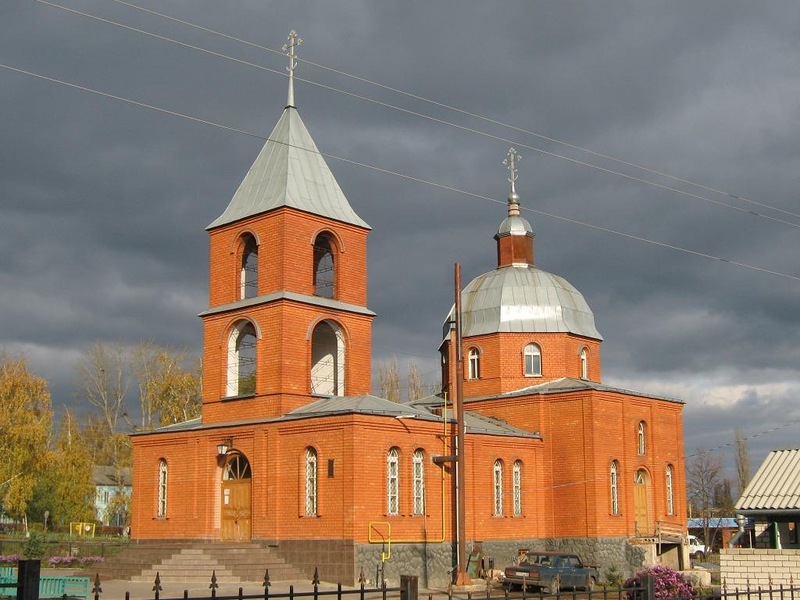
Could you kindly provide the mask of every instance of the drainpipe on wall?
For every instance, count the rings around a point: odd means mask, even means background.
[[[730,539],[728,547],[733,548],[738,540],[745,532],[745,528],[746,518],[740,514],[736,514],[736,520],[738,527],[738,532]]]

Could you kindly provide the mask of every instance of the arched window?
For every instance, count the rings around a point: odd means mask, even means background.
[[[424,479],[424,451],[418,448],[413,455],[413,515],[421,515],[425,514]]]
[[[673,469],[672,465],[667,465],[665,478],[666,480],[666,497],[667,515],[674,515],[674,504],[673,481]]]
[[[306,448],[305,467],[305,516],[317,516],[317,451],[312,447]]]
[[[480,379],[480,352],[477,348],[473,347],[468,350],[468,379]]]
[[[581,379],[586,380],[588,379],[588,352],[586,348],[583,348],[580,353],[580,367]]]
[[[499,459],[495,461],[493,470],[494,478],[494,516],[503,516],[503,462]]]
[[[617,461],[612,461],[610,467],[610,484],[611,514],[616,515],[620,514],[619,505],[618,475],[618,465]]]
[[[241,321],[234,326],[229,337],[228,342],[227,381],[226,395],[230,397],[254,394],[256,381],[256,336],[255,329],[249,321]]]
[[[524,373],[526,377],[540,377],[542,374],[541,351],[540,347],[536,344],[531,343],[525,346],[524,351]]]
[[[258,293],[258,247],[255,239],[251,234],[247,234],[242,238],[243,246],[240,269],[240,298],[243,299],[256,297]]]
[[[399,515],[399,449],[393,446],[387,453],[387,514],[392,515]]]
[[[346,355],[344,333],[339,325],[331,321],[321,321],[313,330],[311,342],[311,357],[312,361],[310,374],[311,384],[311,390],[312,394],[343,396],[345,392],[345,359]]]
[[[335,256],[334,251],[335,247],[330,234],[322,233],[315,238],[314,245],[314,289],[316,295],[333,299],[336,295],[335,282]]]
[[[223,481],[235,481],[251,479],[252,477],[249,461],[243,456],[235,453],[228,461],[225,466],[223,473]]]
[[[639,421],[637,429],[637,454],[640,456],[644,456],[646,453],[646,425],[644,421]]]
[[[157,510],[157,517],[162,519],[166,517],[167,513],[168,469],[166,460],[162,458],[159,460],[158,469],[158,487]]]
[[[518,460],[514,462],[512,474],[513,478],[513,513],[516,518],[522,516],[522,462]]]

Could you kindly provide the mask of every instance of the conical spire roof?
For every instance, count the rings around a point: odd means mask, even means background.
[[[295,107],[287,106],[265,144],[222,215],[210,224],[208,230],[281,207],[289,207],[365,228],[370,228],[353,210],[303,122]]]

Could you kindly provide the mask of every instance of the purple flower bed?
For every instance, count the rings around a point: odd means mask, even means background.
[[[656,565],[641,570],[624,582],[623,587],[631,590],[625,593],[628,600],[643,600],[645,593],[641,588],[645,585],[644,579],[647,575],[654,579],[655,600],[686,600],[694,597],[694,590],[690,581],[681,573],[669,567],[662,565]]]
[[[64,568],[85,567],[104,562],[104,557],[94,556],[75,557],[67,556],[55,556],[48,559],[48,565],[52,568]]]
[[[0,555],[0,564],[5,565],[12,565],[16,566],[16,564],[23,558],[18,555]]]

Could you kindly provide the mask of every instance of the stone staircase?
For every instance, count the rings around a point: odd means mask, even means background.
[[[97,573],[101,580],[117,579],[134,581],[153,582],[157,573],[162,582],[211,581],[212,573],[216,575],[218,583],[233,584],[247,582],[262,582],[268,569],[270,580],[305,580],[309,576],[286,562],[277,549],[250,542],[234,543],[209,542],[140,542],[133,545],[83,574],[93,578]]]

